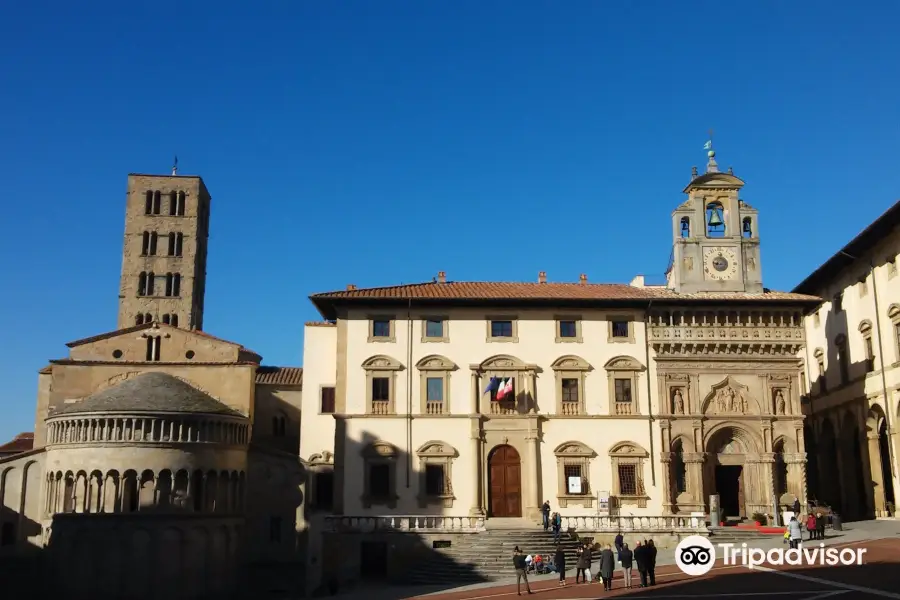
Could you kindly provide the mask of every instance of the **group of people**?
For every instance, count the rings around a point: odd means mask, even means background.
[[[626,588],[633,588],[632,568],[637,567],[640,579],[640,587],[655,586],[655,572],[657,549],[652,539],[638,542],[632,551],[625,542],[621,533],[614,538],[615,553],[612,545],[606,544],[599,552],[599,572],[595,580],[603,583],[605,590],[611,590],[617,561],[621,566]],[[576,584],[594,581],[591,570],[595,545],[591,543],[583,543],[576,548]],[[517,594],[521,596],[521,584],[524,580],[527,593],[532,594],[527,575],[529,568],[539,562],[536,556],[530,562],[520,548],[516,546],[513,559],[517,575]],[[561,545],[557,543],[555,554],[548,565],[542,565],[542,571],[554,571],[559,573],[559,586],[566,586],[566,554]]]
[[[806,517],[805,526],[809,536],[808,541],[825,539],[824,531],[825,533],[826,517],[820,512],[817,514],[811,513]],[[786,527],[785,538],[789,543],[791,548],[798,548],[803,539],[801,523],[796,516],[792,516]]]

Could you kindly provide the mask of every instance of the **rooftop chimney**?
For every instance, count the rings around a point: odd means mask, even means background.
[[[349,291],[353,291],[357,289],[357,286],[354,284],[348,284],[346,288],[348,292]]]
[[[446,272],[444,271],[439,271],[438,274],[437,279],[438,283],[446,283]]]
[[[544,271],[540,271],[538,277],[538,282],[541,283],[546,283],[546,272]]]
[[[581,284],[586,284],[587,282],[587,275],[583,273],[582,273],[579,278]]]

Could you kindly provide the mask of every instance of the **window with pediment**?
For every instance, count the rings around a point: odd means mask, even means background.
[[[430,355],[420,360],[416,365],[420,373],[420,414],[435,415],[450,414],[450,391],[451,373],[458,368],[454,363],[444,356],[436,355]]]
[[[618,443],[612,447],[609,453],[612,465],[613,483],[613,494],[620,506],[635,505],[641,508],[646,508],[649,497],[646,492],[644,481],[644,469],[650,454],[639,445],[633,442],[628,441]]]
[[[624,416],[640,414],[638,391],[639,375],[646,368],[636,359],[629,356],[617,356],[606,363],[604,367],[608,374],[609,412],[612,415]]]
[[[587,414],[585,399],[585,383],[586,375],[591,369],[590,365],[580,357],[572,355],[568,355],[558,358],[552,365],[556,380],[556,414],[568,416],[583,415]]]
[[[452,485],[452,466],[454,459],[458,457],[458,452],[453,446],[442,441],[428,441],[417,450],[416,454],[419,460],[420,474],[420,486],[418,498],[420,508],[438,504],[445,508],[452,508],[455,498]]]
[[[862,337],[865,359],[865,365],[866,373],[872,373],[875,369],[875,356],[872,331],[873,330],[871,321],[865,320],[859,324],[859,331]]]
[[[888,316],[892,323],[895,355],[900,362],[900,305],[896,304],[891,304],[888,309]]]
[[[334,455],[327,450],[321,453],[313,454],[307,462],[307,470],[309,475],[308,482],[307,496],[311,510],[316,511],[331,512],[334,507],[335,482],[334,477]]]
[[[850,366],[849,347],[847,337],[843,334],[839,334],[835,339],[834,343],[837,351],[837,355],[841,384],[843,385],[849,382],[850,375],[849,370]]]
[[[374,506],[384,506],[391,509],[396,508],[398,497],[396,492],[397,480],[397,463],[399,459],[400,453],[392,444],[382,441],[378,441],[370,444],[364,448],[362,454],[364,466],[364,474],[362,504],[364,508],[370,508]]]
[[[569,441],[558,446],[554,451],[557,463],[558,483],[557,501],[561,508],[566,508],[571,504],[589,508],[593,506],[593,492],[590,485],[590,464],[592,459],[596,457],[596,453],[586,445],[577,441]]]
[[[526,414],[533,408],[536,410],[532,393],[537,366],[532,364],[527,364],[518,358],[510,355],[496,355],[479,364],[470,366],[476,377],[476,382],[480,382],[479,389],[473,389],[476,403],[480,411],[489,414],[505,415]]]
[[[821,394],[827,393],[828,389],[827,382],[827,377],[824,352],[822,348],[817,348],[814,352],[814,356],[817,366],[817,374],[818,393]]]
[[[362,366],[366,373],[366,413],[375,415],[396,414],[395,399],[397,373],[404,368],[398,361],[388,356],[378,355],[367,359]]]

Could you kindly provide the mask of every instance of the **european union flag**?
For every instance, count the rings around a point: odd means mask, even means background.
[[[492,377],[489,382],[483,393],[483,395],[491,392],[495,392],[499,389],[501,380],[497,377]]]

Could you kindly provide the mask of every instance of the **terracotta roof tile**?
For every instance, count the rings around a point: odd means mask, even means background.
[[[43,368],[39,370],[39,374],[50,374],[52,371],[52,365],[48,365]]]
[[[326,292],[310,296],[310,300],[373,299],[433,299],[456,300],[549,300],[713,300],[742,301],[774,300],[803,302],[820,300],[812,296],[783,292],[767,292],[762,294],[740,293],[706,293],[680,294],[662,287],[637,287],[624,284],[502,282],[428,282],[415,284]]]
[[[262,366],[257,369],[255,382],[259,384],[293,386],[302,386],[303,371],[302,367],[290,367]]]
[[[336,326],[336,323],[329,321],[309,321],[305,323],[306,326],[315,327],[332,327]]]
[[[16,435],[14,439],[4,444],[0,445],[0,454],[15,454],[32,450],[34,445],[34,432],[25,432]]]

